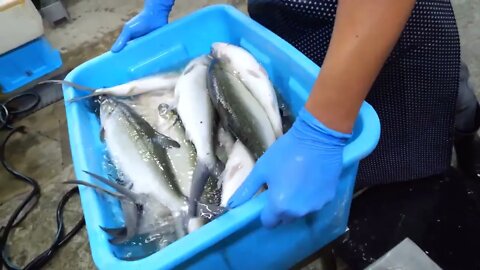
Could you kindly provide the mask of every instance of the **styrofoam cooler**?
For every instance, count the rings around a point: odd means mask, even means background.
[[[121,215],[118,202],[89,188],[79,187],[93,259],[98,268],[103,269],[287,269],[321,248],[345,232],[359,160],[370,154],[377,144],[380,133],[380,124],[376,113],[369,104],[363,103],[354,128],[354,134],[345,149],[341,179],[334,200],[327,204],[322,210],[290,223],[271,229],[263,228],[259,220],[259,215],[264,205],[268,190],[243,205],[228,212],[215,220],[157,252],[143,259],[129,261],[118,259],[121,250],[108,243],[108,236],[98,226],[117,227],[124,224],[116,222],[115,215]],[[250,51],[265,68],[279,93],[295,115],[304,104],[320,69],[314,63],[288,43],[231,6],[219,5],[208,7],[191,14],[145,36],[130,42],[125,49],[118,53],[108,52],[79,66],[68,75],[66,80],[92,87],[112,86],[155,73],[179,68],[195,57],[209,52],[212,42],[227,42],[238,45]],[[105,146],[99,138],[100,125],[96,115],[90,112],[85,102],[65,103],[75,173],[77,178],[93,183],[98,183],[81,170],[107,175],[102,165]],[[86,94],[64,85],[65,100]]]
[[[20,46],[43,35],[44,31],[42,19],[39,13],[36,9],[33,3],[29,0],[0,0],[0,35],[1,39],[0,46],[0,55]]]

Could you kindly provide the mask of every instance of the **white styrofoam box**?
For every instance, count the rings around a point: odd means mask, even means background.
[[[39,13],[36,9],[33,3],[29,0],[0,0],[0,55],[22,45],[43,35],[44,31],[42,19]]]

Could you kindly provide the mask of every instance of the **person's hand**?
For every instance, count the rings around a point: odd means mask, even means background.
[[[302,109],[291,129],[281,137],[260,157],[251,173],[229,201],[228,206],[234,208],[248,200],[255,194],[265,182],[268,186],[268,195],[267,202],[261,214],[261,220],[265,227],[272,227],[281,223],[285,223],[314,211],[320,210],[323,206],[334,198],[342,169],[343,149],[351,135],[332,130],[321,123],[305,109]]]
[[[126,46],[127,42],[134,39],[149,33],[154,30],[160,28],[168,23],[168,17],[174,3],[174,0],[146,0],[144,8],[140,13],[126,23],[121,32],[119,36],[113,45],[111,49],[112,52],[117,52],[121,50]]]

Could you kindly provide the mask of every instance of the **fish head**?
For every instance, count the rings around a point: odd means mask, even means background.
[[[198,68],[199,67],[207,67],[209,66],[212,59],[213,58],[209,55],[202,55],[190,61],[187,66],[186,66],[182,75],[185,75]]]
[[[224,59],[227,55],[227,50],[228,50],[230,46],[228,43],[220,42],[216,42],[212,44],[211,49],[211,55],[216,58],[224,60],[223,57]]]
[[[174,123],[179,119],[178,115],[174,109],[168,104],[164,103],[160,103],[158,107],[158,113],[160,117],[170,123]]]
[[[169,116],[171,113],[171,108],[169,104],[165,103],[160,103],[157,108],[160,116]]]
[[[119,103],[112,98],[111,97],[101,96],[103,97],[99,98],[100,104],[100,118],[102,122],[106,120],[115,110],[117,107]]]

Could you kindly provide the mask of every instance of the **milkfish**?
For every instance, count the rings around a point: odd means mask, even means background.
[[[126,100],[125,103],[129,105],[132,109],[145,119],[156,131],[167,136],[173,140],[179,143],[180,147],[171,147],[167,149],[167,153],[170,160],[172,170],[174,174],[179,187],[184,196],[189,196],[193,171],[194,171],[196,163],[196,155],[195,148],[189,139],[187,139],[184,126],[176,110],[176,103],[173,89],[170,91],[166,91],[161,96],[149,94],[140,95],[131,100]]]
[[[208,73],[208,88],[211,99],[220,117],[223,127],[229,131],[247,147],[254,157],[256,161],[276,139],[274,132],[267,115],[260,104],[242,82],[226,67],[226,63],[221,60],[215,59],[210,65]]]
[[[69,101],[73,102],[97,96],[104,95],[122,97],[133,96],[156,91],[166,91],[174,88],[178,78],[179,74],[175,72],[169,72],[160,74],[147,76],[136,80],[129,81],[129,82],[111,87],[95,88],[83,86],[76,83],[63,80],[48,80],[38,83],[41,84],[52,83],[65,84],[77,89],[91,92],[93,92],[87,95],[70,99]]]
[[[211,55],[225,63],[225,67],[230,73],[234,74],[240,79],[255,98],[262,106],[266,113],[274,131],[276,138],[280,137],[283,133],[282,124],[277,97],[273,86],[266,71],[260,63],[246,50],[238,46],[232,44],[217,42],[212,44],[211,49]]]
[[[159,132],[174,140],[180,144],[179,148],[171,148],[167,149],[173,171],[177,182],[182,192],[186,197],[193,193],[196,197],[193,204],[188,206],[192,208],[189,218],[193,220],[188,222],[189,233],[207,222],[208,218],[200,217],[196,217],[203,214],[212,217],[216,216],[205,209],[207,208],[215,213],[219,213],[224,210],[218,208],[219,203],[215,199],[216,197],[221,198],[217,189],[217,180],[207,175],[204,177],[209,181],[201,179],[197,181],[203,182],[206,181],[204,185],[198,184],[193,186],[193,173],[196,166],[197,156],[195,148],[191,141],[187,138],[184,125],[177,112],[176,103],[173,102],[169,92],[167,92],[162,96],[157,96],[153,97],[144,95],[139,96],[130,101],[126,101],[129,105],[145,119]],[[231,146],[229,140],[233,140],[227,132],[217,132],[218,139],[215,143],[215,152],[222,153],[225,157],[226,148]]]
[[[197,216],[194,212],[195,206],[199,201],[207,181],[210,176],[219,176],[222,170],[222,163],[218,161],[215,155],[214,144],[214,130],[215,114],[213,106],[209,97],[207,86],[207,70],[212,58],[207,55],[202,55],[190,61],[179,78],[175,88],[175,94],[177,102],[176,109],[185,127],[187,137],[195,146],[197,157],[196,167],[193,174],[191,192],[189,198],[189,216]]]
[[[139,223],[143,220],[136,220],[136,215],[143,211],[141,217],[148,216],[157,217],[157,220],[165,217],[165,208],[178,224],[177,231],[179,237],[185,234],[183,230],[185,221],[183,217],[187,207],[186,199],[175,180],[175,176],[170,165],[169,157],[167,152],[169,148],[180,148],[179,143],[153,129],[144,119],[137,114],[127,105],[112,98],[103,98],[100,107],[100,117],[102,128],[101,136],[114,163],[131,184],[129,189],[110,183],[113,188],[130,202],[134,202],[138,211],[134,211],[131,207],[124,209],[126,228],[122,228],[127,233],[115,239],[115,243],[125,242],[138,232]],[[127,204],[122,203],[122,207]],[[114,232],[112,230],[106,232]],[[132,224],[132,227],[127,227]]]

